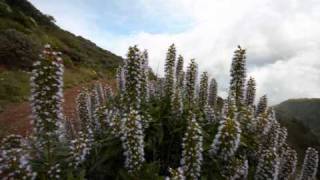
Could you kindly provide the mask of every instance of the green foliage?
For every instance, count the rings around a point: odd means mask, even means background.
[[[176,79],[176,86],[181,88],[182,86],[183,88],[184,78],[185,72],[183,70],[183,66],[184,60],[182,56],[180,55],[179,55],[177,60],[176,71],[175,70],[176,76],[175,75]]]
[[[8,14],[12,12],[12,10],[9,5],[8,5],[5,3],[1,1],[0,2],[0,15],[4,15]]]
[[[208,93],[208,104],[213,108],[216,110],[217,110],[217,98],[218,100],[217,93],[218,89],[216,80],[213,77],[210,82]]]
[[[30,157],[24,162],[16,162],[17,166],[0,166],[0,172],[21,172],[17,169],[27,164],[31,172],[35,172],[38,179],[135,179],[184,179],[190,180],[204,179],[276,179],[281,171],[281,178],[291,177],[295,164],[295,157],[285,156],[286,149],[290,149],[286,143],[286,129],[279,124],[272,109],[267,106],[266,98],[262,99],[257,117],[254,116],[254,104],[247,105],[242,103],[243,99],[236,95],[236,91],[231,89],[227,99],[218,98],[216,107],[211,107],[207,102],[208,78],[206,73],[202,76],[200,96],[202,106],[198,106],[199,98],[194,91],[200,87],[197,83],[197,65],[193,59],[187,69],[184,85],[173,84],[177,77],[167,69],[167,84],[178,89],[167,88],[173,90],[172,95],[181,94],[181,100],[168,101],[168,97],[164,95],[163,90],[165,79],[157,77],[151,80],[141,72],[149,68],[137,46],[130,47],[126,62],[118,71],[118,93],[114,94],[107,88],[98,83],[91,88],[80,93],[77,100],[77,108],[79,128],[70,123],[63,124],[62,104],[62,72],[61,55],[53,51],[47,45],[41,57],[41,61],[35,63],[35,68],[32,72],[32,83],[33,131],[32,135],[22,139],[28,146],[9,154],[8,158],[14,159],[26,156]],[[313,174],[317,167],[317,151],[313,151],[312,155],[304,162],[312,167]],[[4,142],[1,146],[0,161],[9,151],[5,148],[9,144]],[[174,64],[167,63],[170,69],[177,69]],[[149,93],[142,102],[141,96]],[[176,104],[180,104],[179,108],[171,108]],[[238,79],[240,75],[233,75],[234,79]],[[88,77],[95,76],[88,71]],[[241,103],[237,105],[237,96]],[[157,86],[150,86],[151,82]],[[288,160],[294,160],[288,164]]]
[[[185,92],[186,96],[185,99],[187,107],[185,108],[190,108],[188,109],[194,108],[195,95],[196,85],[198,69],[198,66],[194,59],[192,59],[188,67],[186,74],[186,79]]]
[[[52,72],[45,67],[50,67],[51,61],[41,67],[41,79],[48,83],[33,82],[33,87],[38,91],[33,91],[34,119],[35,132],[32,137],[23,138],[12,136],[16,145],[9,148],[9,141],[4,141],[1,145],[0,160],[7,160],[0,167],[5,172],[15,172],[18,179],[28,171],[36,172],[38,179],[162,179],[167,176],[173,179],[199,179],[232,179],[248,177],[252,180],[254,176],[261,178],[277,176],[278,165],[284,164],[282,156],[286,147],[286,128],[280,127],[271,110],[268,110],[266,96],[262,97],[254,116],[254,106],[255,84],[253,78],[248,81],[246,95],[244,91],[246,78],[245,57],[246,51],[239,46],[234,55],[231,70],[230,93],[226,100],[217,95],[217,83],[212,79],[208,96],[208,78],[206,73],[202,76],[199,98],[195,92],[197,88],[197,64],[192,60],[185,74],[183,70],[183,59],[180,55],[176,64],[176,48],[171,44],[167,54],[164,79],[146,71],[149,67],[143,61],[148,59],[136,46],[130,48],[127,60],[118,75],[120,94],[107,95],[106,90],[98,86],[90,89],[84,104],[87,114],[78,120],[81,125],[89,119],[90,127],[82,125],[80,130],[69,125],[67,131],[63,131],[64,125],[58,124],[58,120],[62,122],[62,114],[57,115],[61,110],[61,104],[55,101],[60,98],[61,94],[57,95],[57,87],[50,79],[57,71]],[[0,105],[9,102],[16,102],[27,98],[29,88],[28,79],[30,74],[20,69],[28,70],[33,62],[37,59],[40,45],[48,42],[63,53],[64,64],[67,68],[64,75],[65,87],[69,87],[95,79],[114,75],[116,67],[122,63],[122,58],[98,47],[92,42],[63,30],[54,24],[54,18],[39,11],[26,0],[0,0],[0,49],[1,67],[5,68],[0,74]],[[289,134],[296,134],[288,139],[289,144],[298,144],[298,152],[310,145],[319,146],[318,113],[319,107],[311,103],[288,102],[276,107],[277,112],[285,112],[280,118],[281,125],[287,125]],[[194,115],[190,121],[190,113]],[[91,126],[93,132],[90,136]],[[12,164],[6,163],[12,160]],[[34,103],[39,100],[40,104]]]
[[[317,135],[318,139],[320,139],[320,122],[319,124],[320,113],[319,108],[320,110],[320,99],[315,98],[313,99],[293,99],[285,101],[274,107],[277,112],[279,112],[280,116],[284,116],[288,118],[288,119],[292,119],[293,118],[300,122],[305,126],[310,129],[313,134]]]
[[[246,105],[249,105],[247,106],[251,105],[251,106],[253,105],[255,101],[256,91],[256,86],[255,79],[251,77],[250,77],[248,81],[247,82],[245,97],[246,97],[245,100]]]
[[[32,39],[23,33],[20,32],[13,29],[9,29],[5,30],[0,31],[0,55],[1,63],[6,66],[12,68],[21,68],[25,69],[30,68],[35,58],[36,60],[39,53],[39,51],[40,47],[38,42]]]
[[[14,12],[23,12],[26,16],[30,16],[31,17],[43,25],[53,25],[52,21],[52,17],[43,14],[37,9],[28,1],[24,0],[23,1],[19,0],[5,0],[5,3],[9,5]],[[14,14],[13,12],[12,14]]]
[[[319,128],[319,124],[317,124],[315,120],[318,119],[317,112],[318,114],[317,105],[320,103],[318,99],[300,99],[295,100],[291,100],[287,101],[275,106],[276,116],[281,124],[286,127],[287,127],[289,136],[288,137],[288,143],[297,150],[299,160],[302,161],[303,156],[304,152],[307,147],[314,147],[318,150],[320,150],[320,145],[319,136],[316,135],[314,129]],[[315,124],[311,125],[307,122],[311,121],[311,123],[313,118]],[[295,134],[295,136],[290,136],[290,134]]]
[[[4,72],[0,72],[0,107],[10,102],[19,102],[27,99],[29,95],[30,90],[29,83],[29,75],[27,72],[21,71],[2,71]]]
[[[208,103],[208,76],[207,72],[203,72],[201,75],[200,80],[199,98],[198,96],[199,107],[200,109],[204,109],[205,105],[209,104]]]
[[[64,77],[65,88],[69,88],[79,84],[84,84],[82,83],[88,82],[91,80],[98,79],[99,77],[97,74],[97,72],[91,69],[87,68],[81,68],[83,67],[75,69],[70,69],[65,72]]]

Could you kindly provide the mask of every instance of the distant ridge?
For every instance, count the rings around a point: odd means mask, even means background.
[[[320,98],[303,98],[301,99],[290,99],[285,101],[274,107],[276,112],[277,117],[281,124],[287,127],[289,133],[288,142],[298,150],[300,155],[308,146],[315,147],[320,151]]]

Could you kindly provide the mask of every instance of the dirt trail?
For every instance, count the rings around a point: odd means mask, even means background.
[[[0,137],[13,133],[17,134],[26,135],[30,133],[31,127],[30,123],[32,118],[31,115],[31,107],[29,102],[25,102],[21,103],[11,104],[5,107],[4,111],[0,113]],[[67,120],[75,121],[76,117],[76,104],[75,99],[82,87],[89,85],[97,81],[93,81],[88,83],[83,84],[64,90],[64,102],[63,106],[64,110],[64,114]],[[111,82],[111,86],[115,83]],[[101,81],[105,84],[107,82]]]

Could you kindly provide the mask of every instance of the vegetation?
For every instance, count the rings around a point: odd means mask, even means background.
[[[31,70],[33,62],[37,59],[43,45],[47,43],[51,44],[52,48],[59,50],[62,54],[66,68],[66,72],[67,87],[78,84],[81,81],[104,77],[104,74],[115,74],[116,69],[122,62],[122,58],[97,46],[90,41],[61,29],[56,25],[53,17],[42,13],[34,7],[31,3],[26,0],[0,0],[0,72],[1,80],[0,84],[5,86],[0,86],[1,95],[5,98],[1,98],[0,109],[5,105],[11,102],[16,102],[23,101],[29,92],[26,74]],[[10,80],[14,80],[15,84]]]
[[[316,135],[319,140],[320,138],[320,126],[319,122],[320,114],[319,107],[320,109],[320,99],[315,98],[313,99],[291,99],[283,102],[275,107],[276,110],[280,113],[280,112],[285,116],[289,118],[294,118],[301,123],[306,127],[310,129],[312,133]]]
[[[22,70],[3,70],[0,74],[0,112],[3,110],[2,107],[9,103],[16,103],[28,100],[28,98],[30,95],[30,87],[29,82],[30,76],[30,72]],[[101,79],[110,80],[114,73],[107,70],[98,72],[90,68],[82,67],[75,68],[77,69],[72,68],[66,69],[64,75],[64,88],[68,88],[96,79]]]
[[[294,134],[294,136],[288,136],[287,142],[296,150],[298,154],[298,158],[299,162],[303,162],[303,155],[306,149],[310,146],[314,148],[318,151],[320,150],[319,134],[316,133],[320,126],[318,120],[320,117],[319,111],[320,103],[319,99],[291,99],[283,102],[279,104],[274,107],[276,114],[276,116],[281,124],[287,128],[289,134]],[[319,173],[318,176],[319,179]]]
[[[61,104],[63,100],[63,67],[62,54],[53,50],[50,46],[46,45],[40,56],[39,60],[34,63],[31,75],[31,99],[33,118],[33,130],[31,135],[26,137],[11,135],[3,140],[0,147],[0,176],[17,179],[172,179],[289,179],[296,177],[303,179],[314,179],[318,169],[318,150],[308,147],[301,170],[297,164],[297,153],[286,141],[287,129],[278,123],[273,109],[267,106],[267,96],[263,96],[255,107],[255,89],[253,79],[246,80],[246,50],[239,46],[235,53],[231,68],[231,78],[228,98],[218,101],[216,91],[217,83],[213,79],[210,84],[207,72],[202,73],[199,85],[197,81],[198,68],[195,59],[192,60],[184,73],[183,64],[181,57],[177,58],[175,46],[170,46],[166,57],[165,78],[155,77],[148,65],[148,51],[140,51],[137,46],[130,47],[124,65],[117,70],[118,89],[116,93],[98,83],[94,87],[80,91],[77,101],[78,120],[75,124],[65,121]]]
[[[19,70],[20,71],[13,71],[7,70],[9,71],[0,72],[0,107],[5,104],[9,102],[18,102],[22,100],[26,100],[29,96],[30,89],[29,86],[29,76],[27,72]]]
[[[3,139],[0,146],[0,177],[11,179],[175,179],[291,179],[295,177],[302,179],[315,179],[318,167],[318,153],[320,149],[319,134],[319,99],[288,100],[273,108],[268,107],[267,95],[262,96],[255,106],[256,90],[256,83],[253,77],[246,78],[246,50],[239,46],[234,53],[230,72],[231,78],[228,96],[224,99],[217,95],[218,84],[215,79],[209,77],[207,72],[202,72],[198,83],[198,67],[196,61],[192,58],[185,72],[183,56],[177,54],[174,44],[169,47],[166,60],[164,78],[155,76],[148,65],[148,52],[139,50],[137,46],[130,47],[126,60],[98,47],[92,42],[56,27],[54,17],[42,13],[25,0],[0,0],[0,111],[3,106],[11,102],[18,102],[30,99],[32,105],[33,121],[33,131],[29,136],[10,135]],[[100,84],[80,92],[77,99],[78,120],[74,123],[67,122],[62,111],[63,89],[98,78],[112,78],[116,73],[118,90],[114,94],[110,87],[105,87]],[[40,47],[49,42],[51,46],[46,45],[42,52]]]

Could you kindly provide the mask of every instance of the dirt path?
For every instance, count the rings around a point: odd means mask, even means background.
[[[13,133],[17,134],[26,135],[30,133],[31,127],[31,107],[29,102],[22,102],[24,103],[12,104],[5,107],[4,111],[0,113],[0,137]],[[76,118],[76,104],[75,100],[82,87],[89,85],[97,81],[92,81],[92,82],[84,84],[67,89],[64,92],[64,102],[63,106],[64,110],[64,114],[68,120],[74,121]],[[101,82],[105,84],[107,82],[103,81]],[[115,83],[111,82],[111,86]]]

